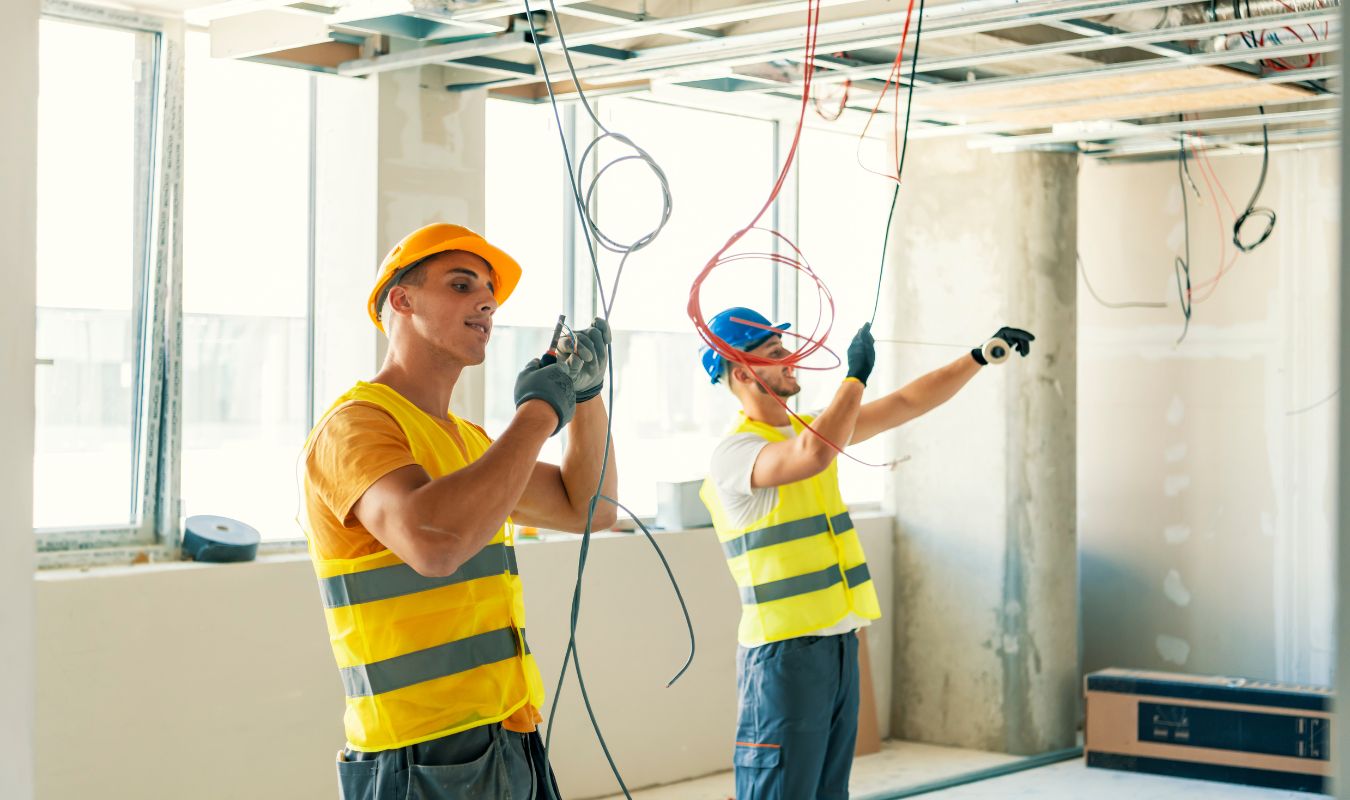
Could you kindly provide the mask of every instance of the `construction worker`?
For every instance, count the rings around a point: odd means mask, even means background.
[[[737,422],[715,450],[701,496],[709,510],[742,601],[738,655],[739,718],[733,759],[738,800],[828,800],[846,798],[856,736],[859,703],[858,630],[882,615],[860,541],[838,487],[835,447],[860,442],[921,416],[954,396],[988,361],[980,348],[870,403],[861,400],[876,359],[870,323],[859,330],[847,350],[848,374],[823,412],[801,416],[819,435],[812,435],[782,404],[801,390],[791,366],[750,367],[730,362],[709,348],[701,356],[713,384],[725,381],[743,406]],[[772,326],[762,314],[737,306],[712,317],[708,327],[731,347],[776,361],[790,355],[780,333],[790,325]],[[1034,337],[1027,332],[1005,327],[995,336],[1026,357]]]
[[[495,442],[477,426],[448,412],[452,393],[464,367],[483,363],[496,309],[510,296],[522,273],[514,259],[465,227],[434,223],[408,234],[385,258],[369,300],[369,316],[388,337],[387,357],[371,382],[359,382],[336,400],[308,437],[304,453],[304,525],[346,698],[346,747],[338,755],[337,771],[343,800],[558,797],[537,728],[545,695],[541,678],[526,641],[523,596],[513,548],[512,522],[568,531],[584,529],[590,499],[600,482],[608,418],[599,394],[606,365],[609,330],[601,320],[559,343],[556,363],[529,362],[515,381],[515,417]],[[571,423],[561,467],[537,461],[545,440]],[[613,525],[614,507],[601,504],[594,515],[595,528]],[[616,470],[611,460],[602,491],[616,497]]]

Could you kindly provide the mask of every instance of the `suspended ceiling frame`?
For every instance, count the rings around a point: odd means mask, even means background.
[[[1244,153],[1263,123],[1279,131],[1281,147],[1320,146],[1335,135],[1333,108],[1338,108],[1339,9],[1303,0],[1289,0],[1292,11],[1239,20],[1221,19],[1154,29],[1122,30],[1092,20],[1118,15],[1197,5],[1193,0],[973,0],[927,5],[915,88],[913,137],[970,136],[973,147],[1075,149],[1101,158],[1158,157],[1184,132],[1224,129],[1232,133],[1204,139],[1211,146]],[[638,8],[573,0],[554,0],[578,76],[587,92],[650,92],[669,95],[671,87],[704,87],[678,96],[707,98],[709,106],[732,104],[785,111],[800,102],[806,1],[767,0],[657,18]],[[308,3],[296,7],[271,0],[234,1],[197,12],[215,36],[220,23],[266,13],[304,14],[330,39],[347,42],[360,55],[320,69],[356,77],[397,69],[438,66],[448,91],[484,89],[499,96],[538,102],[546,97],[529,30],[523,18],[526,2],[493,2],[431,9],[428,0],[347,0],[339,9]],[[817,91],[839,95],[838,83],[849,81],[850,100],[840,124],[855,127],[875,103],[901,38],[902,14],[873,0],[822,0],[829,16],[818,25]],[[1326,38],[1228,50],[1196,51],[1184,43],[1253,30],[1272,30],[1287,26],[1326,26]],[[545,2],[529,1],[556,92],[575,94]],[[1124,111],[1091,94],[1094,81],[1128,84],[1135,107]],[[1261,68],[1257,59],[1321,58],[1320,65],[1280,72]],[[416,41],[379,31],[404,22],[437,38]],[[1087,95],[1058,100],[1041,96],[1051,90]],[[914,31],[903,63],[908,81]],[[1201,118],[1177,122],[1182,110]],[[881,112],[890,114],[895,102],[887,98]],[[1268,107],[1265,115],[1254,114],[1258,102]],[[1043,40],[1025,42],[1028,30]]]

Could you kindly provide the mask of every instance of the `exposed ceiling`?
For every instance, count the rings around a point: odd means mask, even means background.
[[[1219,154],[1260,149],[1265,124],[1272,149],[1327,146],[1338,140],[1339,0],[1232,0],[1228,3],[1183,0],[934,0],[925,9],[915,85],[912,138],[972,135],[972,145],[1003,149],[1075,149],[1102,158],[1171,157],[1181,132],[1204,132],[1203,143]],[[485,88],[495,95],[535,103],[547,98],[529,22],[533,22],[556,93],[576,92],[563,57],[559,23],[580,82],[588,93],[643,92],[716,108],[781,114],[802,101],[806,0],[600,0],[553,0],[556,18],[545,0],[518,0],[316,0],[289,4],[275,0],[233,0],[190,10],[188,20],[210,26],[213,54],[362,77],[389,70],[434,66],[449,92]],[[895,0],[823,0],[813,87],[819,118],[858,131],[877,103],[900,47],[905,5]],[[904,81],[908,83],[914,39],[911,30],[904,59]],[[895,113],[894,92],[880,105],[882,114]]]

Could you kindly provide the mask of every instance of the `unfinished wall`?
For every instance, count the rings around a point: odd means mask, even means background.
[[[38,621],[39,795],[46,800],[139,800],[147,798],[332,800],[337,795],[334,756],[342,744],[342,697],[308,558],[298,555],[239,565],[180,564],[41,573],[37,582]],[[588,688],[611,749],[633,789],[730,769],[736,710],[735,659],[739,599],[712,531],[658,534],[688,602],[697,635],[697,657],[691,670],[671,690],[664,687],[688,653],[684,621],[655,554],[639,536],[599,539],[592,546],[579,639]],[[563,650],[578,547],[574,541],[522,544],[519,553],[531,641],[551,698]],[[565,797],[607,796],[618,791],[596,743],[574,683],[568,683],[558,712],[552,756]],[[890,519],[858,515],[857,521],[884,604],[890,604],[893,551]],[[889,703],[890,641],[881,625],[870,639],[879,709]]]
[[[979,344],[1004,324],[1025,328],[1037,335],[1031,357],[985,368],[960,395],[933,414],[900,429],[893,439],[893,455],[912,459],[896,468],[893,481],[897,525],[896,630],[893,731],[902,738],[997,751],[1033,753],[1072,745],[1076,729],[1078,653],[1074,521],[1075,308],[1073,270],[1077,176],[1076,157],[1063,154],[997,155],[967,148],[963,141],[922,142],[912,146],[897,210],[877,338]],[[896,385],[964,355],[961,349],[880,343],[879,360],[889,366],[888,385]]]
[[[34,685],[32,575],[34,546],[32,532],[34,413],[35,281],[38,0],[9,0],[0,6],[0,71],[7,77],[0,84],[0,188],[0,272],[6,288],[0,296],[0,381],[6,390],[0,393],[0,640],[3,644],[0,662],[0,797],[23,800],[33,796],[34,710],[32,693]]]
[[[1084,164],[1079,193],[1079,246],[1091,284],[1106,301],[1167,301],[1165,310],[1112,310],[1080,291],[1079,505],[1085,669],[1119,666],[1329,683],[1333,657],[1333,551],[1335,402],[1317,404],[1336,390],[1338,166],[1335,150],[1274,153],[1261,203],[1278,211],[1278,225],[1267,244],[1237,260],[1208,300],[1196,304],[1188,338],[1176,345],[1182,326],[1172,262],[1184,245],[1180,191],[1175,161],[1142,165]],[[1204,180],[1204,164],[1191,164],[1204,202],[1191,195],[1192,274],[1198,288],[1217,272],[1220,241],[1232,258],[1231,221],[1220,226]],[[1260,155],[1211,159],[1213,170],[1238,208],[1244,207],[1260,170]]]

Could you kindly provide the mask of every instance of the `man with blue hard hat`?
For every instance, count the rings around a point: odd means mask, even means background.
[[[836,460],[840,447],[864,441],[916,418],[949,400],[986,364],[1003,362],[1013,350],[1026,357],[1034,337],[1026,331],[1004,327],[984,346],[869,403],[861,398],[876,361],[870,322],[858,330],[847,350],[847,376],[824,411],[793,418],[783,403],[802,389],[789,363],[750,367],[732,362],[708,347],[701,360],[713,384],[725,382],[743,406],[736,422],[714,452],[700,495],[709,509],[742,603],[738,655],[739,718],[733,757],[738,800],[830,800],[847,797],[857,726],[859,699],[858,630],[882,614],[860,541],[839,490]],[[735,306],[710,319],[709,330],[737,350],[779,363],[792,352],[781,341],[788,324],[775,325],[752,309]]]

